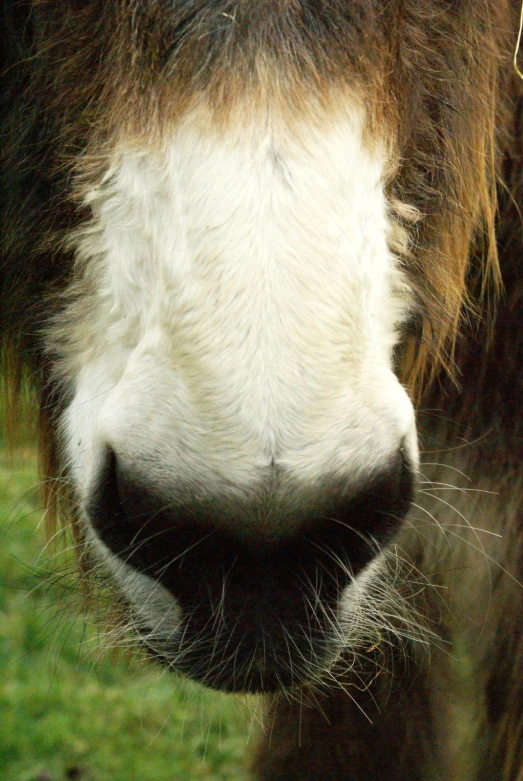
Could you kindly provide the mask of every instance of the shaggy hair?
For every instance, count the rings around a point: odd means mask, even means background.
[[[259,750],[255,765],[259,780],[314,781],[421,779],[421,767],[431,767],[431,778],[486,781],[523,781],[523,412],[523,340],[522,225],[519,207],[523,200],[523,94],[512,67],[519,15],[518,0],[180,0],[2,0],[0,26],[5,36],[1,91],[2,216],[0,333],[8,422],[19,417],[21,389],[27,381],[38,397],[42,471],[47,486],[64,474],[57,442],[57,421],[71,397],[67,382],[58,375],[44,336],[78,273],[69,237],[91,217],[78,192],[96,181],[119,137],[154,148],[166,127],[204,96],[224,126],[240,104],[278,106],[288,117],[330,105],[344,93],[366,101],[369,143],[386,141],[389,151],[387,193],[394,229],[390,242],[411,280],[416,302],[397,352],[398,373],[417,401],[427,480],[424,510],[408,519],[393,548],[420,583],[419,613],[425,616],[436,639],[430,659],[408,642],[385,638],[361,654],[359,674],[341,671],[337,687],[318,690],[296,703],[277,696],[270,707],[270,736]],[[435,521],[451,469],[473,475],[473,484],[459,483],[448,521]],[[481,522],[495,537],[479,540],[477,531],[459,528],[478,505],[471,486],[486,498]],[[461,708],[474,720],[469,735],[458,735],[455,712]],[[61,492],[51,489],[50,502]]]

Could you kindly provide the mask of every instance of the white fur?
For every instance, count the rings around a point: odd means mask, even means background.
[[[342,477],[355,486],[383,464],[406,436],[410,455],[416,460],[415,426],[410,402],[391,370],[391,352],[396,339],[395,329],[408,307],[407,285],[387,244],[389,225],[383,186],[385,153],[364,146],[361,111],[291,128],[261,117],[258,126],[233,126],[220,131],[201,110],[186,116],[158,151],[121,147],[104,181],[86,195],[95,218],[77,240],[77,250],[91,282],[90,319],[76,325],[77,340],[64,360],[74,367],[74,398],[64,419],[67,451],[82,498],[91,484],[102,447],[109,444],[125,464],[172,496],[182,485],[203,496],[250,491],[275,463],[298,482],[311,486],[327,475]]]

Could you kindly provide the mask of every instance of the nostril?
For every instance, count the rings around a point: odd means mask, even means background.
[[[114,450],[108,446],[104,454],[86,505],[86,512],[92,526],[105,544],[116,554],[128,556],[132,541],[139,531],[147,525],[148,519],[154,514],[148,492],[130,474],[128,469],[124,469]]]
[[[379,472],[360,491],[327,505],[322,514],[318,516],[310,526],[307,537],[317,550],[316,562],[327,568],[329,559],[347,564],[339,582],[344,585],[376,556],[380,549],[389,543],[401,526],[413,500],[414,490],[414,471],[405,452],[400,450],[384,471]]]
[[[170,562],[176,559],[175,551],[182,552],[199,541],[209,531],[188,523],[180,530],[180,524],[189,520],[190,513],[181,511],[177,512],[156,492],[146,487],[144,480],[117,455],[113,449],[108,447],[105,452],[85,506],[85,510],[90,523],[99,538],[113,554],[142,573],[158,578],[162,577]]]
[[[86,512],[93,527],[110,548],[115,549],[111,541],[115,543],[124,513],[124,509],[119,487],[117,458],[114,450],[108,448],[105,452],[93,486],[86,504]]]

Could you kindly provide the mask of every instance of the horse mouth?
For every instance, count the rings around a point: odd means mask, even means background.
[[[335,594],[336,588],[331,588],[331,600],[320,603],[312,588],[306,589],[303,583],[283,583],[281,577],[255,595],[231,590],[216,604],[211,601],[212,586],[207,582],[182,609],[182,618],[169,638],[156,639],[152,629],[143,627],[139,631],[141,641],[149,654],[162,664],[210,688],[227,692],[266,693],[292,688],[318,679],[332,666],[341,645]]]
[[[129,574],[119,580],[125,596],[128,584],[140,577],[150,585],[137,599],[130,596],[131,609],[138,615],[153,598],[156,586],[179,608],[179,618],[169,630],[160,611],[149,610],[149,618],[137,626],[147,650],[164,664],[207,686],[226,691],[265,692],[288,688],[315,679],[331,666],[343,641],[337,614],[342,595],[367,565],[377,557],[401,525],[411,501],[413,484],[412,473],[401,456],[363,490],[341,501],[325,503],[322,512],[305,515],[292,532],[275,538],[243,535],[221,523],[216,506],[161,504],[137,484],[127,484],[113,454],[108,459],[88,509],[88,520],[107,553],[109,564]]]
[[[149,656],[167,668],[209,688],[227,693],[266,694],[293,689],[308,683],[317,682],[332,666],[337,656],[333,645],[331,653],[305,660],[302,653],[289,654],[289,646],[297,647],[296,637],[303,637],[303,632],[294,636],[289,632],[286,641],[287,646],[278,649],[265,638],[259,637],[257,642],[245,637],[238,641],[231,639],[221,651],[211,654],[206,651],[204,643],[193,649],[187,644],[187,648],[151,643],[148,633],[144,632],[141,642]],[[206,645],[214,645],[214,640],[209,639]]]

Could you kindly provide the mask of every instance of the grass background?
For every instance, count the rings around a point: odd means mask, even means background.
[[[30,447],[16,449],[10,457],[0,448],[0,781],[181,781],[189,780],[247,781],[246,760],[248,735],[256,729],[253,712],[238,700],[203,690],[150,665],[137,664],[128,658],[112,658],[97,651],[96,630],[80,616],[80,599],[70,592],[70,579],[61,573],[68,566],[61,557],[52,569],[44,551],[41,500],[38,492],[34,450]]]

